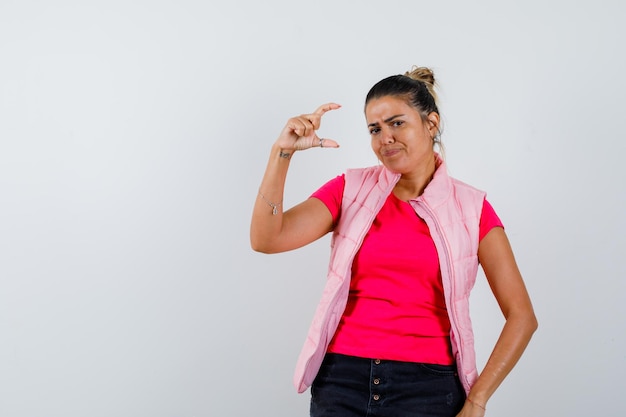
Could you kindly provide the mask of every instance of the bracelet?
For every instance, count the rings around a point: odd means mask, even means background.
[[[467,396],[467,401],[476,406],[482,409],[482,410],[486,411],[486,407],[479,404],[474,401],[473,401],[468,397]]]
[[[282,151],[284,150],[280,150],[279,157],[287,159],[290,159],[291,153],[285,152]]]
[[[272,215],[277,215],[278,213],[278,209],[282,204],[282,202],[276,204],[266,199],[264,195],[259,191],[259,194],[262,198],[272,209]]]

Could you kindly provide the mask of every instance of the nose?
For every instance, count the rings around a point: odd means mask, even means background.
[[[395,139],[391,131],[387,129],[382,129],[380,137],[381,141],[383,145],[391,144],[395,142]]]

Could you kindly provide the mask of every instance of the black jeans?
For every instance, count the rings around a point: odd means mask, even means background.
[[[310,417],[454,417],[461,409],[465,400],[465,393],[457,374],[455,365],[438,365],[362,358],[330,353],[325,357],[317,376],[311,387],[311,396]]]

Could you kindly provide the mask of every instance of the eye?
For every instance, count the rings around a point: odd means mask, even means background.
[[[404,121],[400,120],[396,120],[392,122],[392,126],[397,127],[398,127],[404,124]]]
[[[370,131],[370,135],[374,135],[380,132],[380,128],[376,127],[372,127],[374,128],[370,128],[369,133]]]

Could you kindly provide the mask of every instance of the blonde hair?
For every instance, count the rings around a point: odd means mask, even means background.
[[[438,96],[436,91],[437,83],[435,79],[434,72],[430,68],[426,67],[420,67],[414,65],[410,70],[405,72],[404,75],[410,78],[421,82],[425,84],[429,92],[433,98],[437,107],[439,103]]]

